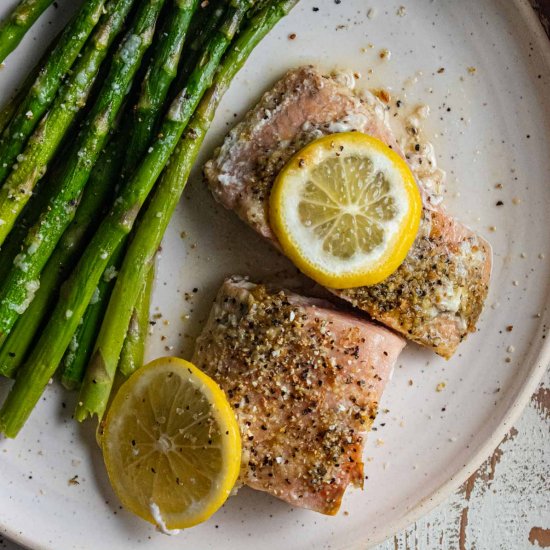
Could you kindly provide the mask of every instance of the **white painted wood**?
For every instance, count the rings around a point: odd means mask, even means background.
[[[436,509],[408,528],[384,543],[376,546],[374,550],[517,550],[550,547],[550,372],[546,372],[544,380],[516,425],[495,452],[461,488]]]

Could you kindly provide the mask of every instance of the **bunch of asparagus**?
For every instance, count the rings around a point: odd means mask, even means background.
[[[127,377],[142,365],[148,322],[155,256],[221,98],[255,46],[299,0],[86,0],[17,96],[0,113],[0,375],[16,378],[0,413],[0,431],[9,437],[16,437],[50,380],[58,370],[65,387],[81,391],[75,418],[81,421],[90,416],[104,417],[116,376]],[[0,28],[0,62],[12,49],[51,1],[24,0]]]

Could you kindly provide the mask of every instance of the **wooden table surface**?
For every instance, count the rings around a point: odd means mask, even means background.
[[[539,548],[550,548],[550,373],[546,372],[545,378],[518,422],[491,456],[462,486],[453,496],[419,521],[383,544],[377,546],[375,550],[525,550]]]

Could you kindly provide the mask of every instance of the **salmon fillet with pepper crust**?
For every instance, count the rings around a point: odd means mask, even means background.
[[[399,354],[404,346],[404,340],[390,331],[349,313],[337,311],[330,303],[316,299],[306,298],[284,290],[274,290],[236,278],[226,280],[218,294],[206,326],[197,341],[193,362],[222,387],[236,413],[242,433],[243,453],[240,482],[254,489],[267,492],[293,505],[328,514],[336,514],[348,484],[363,487],[362,454],[365,434],[375,417],[379,400]]]
[[[270,191],[277,174],[293,155],[312,140],[326,134],[355,130],[377,137],[405,157],[384,118],[381,106],[367,96],[361,97],[332,77],[323,75],[311,66],[292,70],[277,83],[230,133],[205,168],[205,176],[216,199],[227,208],[232,209],[249,225],[278,247],[277,241],[269,225],[268,204]],[[491,248],[485,240],[450,216],[433,199],[433,195],[418,182],[422,193],[424,206],[422,220],[418,236],[405,261],[395,273],[377,285],[344,290],[329,289],[334,294],[412,340],[447,358],[451,357],[468,333],[474,331],[487,294],[491,268]]]

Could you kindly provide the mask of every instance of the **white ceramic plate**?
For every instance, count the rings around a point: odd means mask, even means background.
[[[172,539],[159,534],[151,526],[122,511],[109,486],[90,423],[80,427],[70,418],[75,397],[52,384],[17,441],[0,440],[0,532],[30,547],[49,549],[221,548],[258,549],[361,548],[390,536],[447,496],[482,462],[505,434],[531,394],[549,358],[549,342],[544,340],[549,322],[550,250],[547,221],[550,205],[550,46],[527,1],[485,0],[399,0],[303,0],[299,6],[257,49],[225,98],[203,150],[203,161],[226,131],[285,69],[304,63],[358,70],[367,86],[386,87],[410,105],[424,100],[433,111],[428,123],[442,167],[449,173],[447,204],[450,210],[492,242],[495,256],[491,293],[477,333],[468,339],[449,363],[411,344],[402,355],[367,445],[365,492],[349,490],[338,517],[326,517],[292,508],[263,494],[243,490],[207,523]],[[215,205],[196,171],[166,237],[155,290],[155,311],[162,313],[151,341],[149,356],[183,352],[187,357],[222,277],[234,273],[278,280],[292,271],[286,262],[228,212]],[[43,50],[44,40],[68,18],[72,2],[65,0],[51,10],[0,73],[0,97],[4,100]],[[381,60],[377,54],[385,47],[391,51],[391,60]],[[4,0],[0,8],[0,17],[16,2]],[[8,383],[0,381],[0,394],[6,394]],[[435,391],[440,381],[447,384],[442,392]],[[77,474],[78,485],[67,482]],[[396,14],[403,4],[405,15]]]

